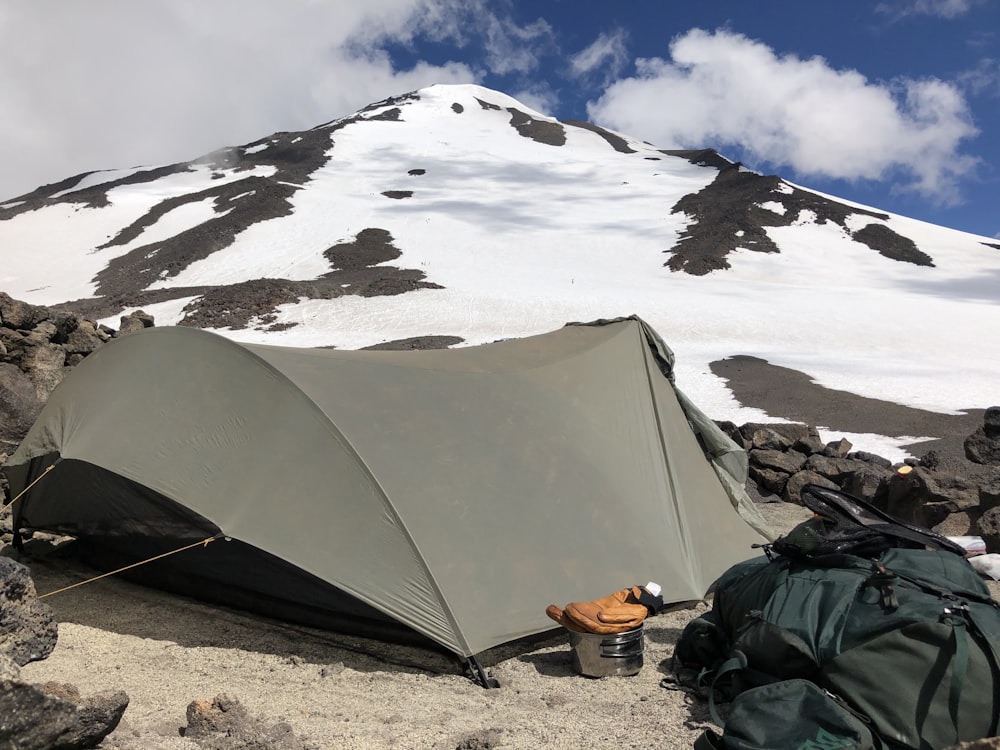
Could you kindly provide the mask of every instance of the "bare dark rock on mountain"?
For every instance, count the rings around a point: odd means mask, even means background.
[[[166,199],[103,246],[96,249],[126,244],[140,236],[143,231],[169,212],[183,205],[212,200],[216,211],[225,213],[176,234],[165,240],[139,246],[125,254],[112,259],[95,277],[98,294],[102,296],[133,295],[160,280],[177,275],[191,264],[231,245],[237,235],[257,222],[291,214],[289,199],[299,188],[267,178],[250,176],[201,191]]]
[[[321,279],[310,281],[293,281],[282,279],[257,279],[241,283],[211,288],[183,308],[184,316],[178,324],[201,328],[222,328],[243,329],[253,324],[268,330],[277,330],[275,325],[277,306],[293,303],[302,298],[317,299],[331,299],[350,294],[360,296],[379,296],[399,294],[422,288],[441,288],[424,280],[423,272],[402,270],[391,267],[366,267],[330,272]]]
[[[381,343],[362,348],[366,350],[389,350],[393,351],[445,349],[463,342],[462,337],[441,335],[442,336],[424,336],[401,339]]]
[[[930,256],[920,251],[912,240],[897,234],[886,226],[881,224],[872,223],[852,233],[853,239],[864,244],[889,259],[925,266],[935,266]]]
[[[243,147],[220,149],[192,162],[139,172],[99,186],[53,198],[48,197],[68,187],[65,183],[48,191],[40,189],[16,209],[0,210],[0,220],[51,202],[83,203],[94,208],[107,205],[106,192],[119,185],[139,183],[201,166],[237,174],[259,167],[274,168],[272,176],[249,175],[193,193],[166,198],[93,252],[131,243],[141,238],[144,231],[171,212],[188,205],[211,201],[217,216],[164,240],[137,246],[124,255],[111,259],[95,278],[100,297],[89,300],[76,300],[55,308],[107,318],[128,306],[141,306],[206,292],[204,288],[146,289],[156,281],[174,276],[193,263],[231,245],[235,237],[253,224],[291,213],[290,198],[327,159],[334,132],[363,118],[363,114],[394,102],[406,101],[416,95],[407,95],[371,105],[355,117],[333,122],[327,126],[296,133],[278,133]],[[377,289],[412,288],[413,276],[397,284],[367,282],[364,286],[371,294]],[[219,292],[215,296],[231,297],[239,289]],[[393,114],[373,116],[393,120],[399,115],[398,107]],[[329,289],[320,298],[334,296]]]
[[[383,196],[393,199],[403,199],[413,197],[413,190],[389,190],[381,192]]]
[[[301,186],[307,183],[315,171],[326,163],[328,159],[327,152],[334,143],[332,135],[344,125],[334,125],[300,132],[284,132],[275,134],[238,149],[239,157],[233,168],[240,172],[257,167],[273,167],[277,172],[269,179],[274,182],[290,183]]]
[[[0,681],[0,714],[4,719],[0,726],[0,746],[22,750],[69,750],[94,748],[117,727],[130,700],[123,691],[109,691],[82,698],[74,686],[55,683],[30,685],[15,681]]]
[[[92,321],[111,317],[118,314],[128,307],[143,307],[180,298],[200,295],[211,287],[199,286],[197,287],[177,287],[166,289],[142,290],[135,293],[111,295],[107,297],[97,297],[74,300],[52,305],[49,309],[62,312],[68,312],[80,316],[84,316]],[[109,337],[115,332],[105,327],[94,324],[100,335]]]
[[[188,326],[245,328],[255,321],[268,330],[275,330],[274,317],[278,305],[294,303],[301,299],[330,299],[346,295],[371,296],[395,295],[418,289],[442,287],[426,281],[423,271],[381,265],[400,256],[400,251],[394,247],[392,237],[386,230],[371,228],[360,231],[353,241],[339,243],[323,251],[333,270],[315,280],[256,279],[234,284],[211,287],[176,287],[164,290],[143,290],[135,283],[123,283],[121,288],[107,296],[65,303],[53,308],[59,310],[75,309],[81,314],[98,318],[114,315],[126,306],[144,306],[168,300],[192,296],[198,297],[183,308],[184,316],[178,324]],[[125,269],[114,263],[123,279],[131,273],[147,275],[142,269]],[[142,258],[147,270],[151,270],[152,259]]]
[[[199,328],[220,328],[245,329],[253,319],[273,315],[278,305],[294,303],[300,298],[301,282],[271,279],[258,279],[251,281],[212,288],[184,307],[184,316],[179,324]]]
[[[456,113],[460,114],[464,112],[464,106],[456,102],[451,105],[451,109]]]
[[[422,168],[416,168],[410,169],[407,173],[412,176],[420,176],[425,174],[426,170]]]
[[[187,162],[172,165],[140,170],[120,178],[102,182],[93,186],[74,189],[77,185],[83,184],[86,179],[94,175],[102,175],[100,171],[87,172],[39,188],[8,202],[6,206],[0,206],[0,221],[12,218],[22,213],[38,209],[46,205],[65,204],[77,204],[90,208],[101,208],[110,204],[106,194],[115,187],[147,183],[174,174],[190,171],[191,167]]]
[[[47,658],[56,645],[58,634],[57,626],[50,608],[43,602],[39,601],[28,568],[8,557],[0,556],[0,651],[18,665],[23,666],[31,662]]]
[[[381,109],[387,107],[395,107],[410,102],[419,101],[420,97],[418,91],[411,91],[400,95],[387,97],[387,98],[368,105],[360,110],[361,114]]]
[[[719,170],[731,168],[734,163],[724,157],[714,149],[684,149],[682,150],[670,149],[659,151],[667,155],[685,159],[696,165],[701,166],[712,167]]]
[[[721,170],[714,181],[699,192],[686,195],[672,207],[672,213],[685,213],[694,220],[681,234],[678,243],[667,252],[673,253],[666,264],[673,271],[683,271],[695,275],[704,275],[714,270],[729,268],[727,256],[738,247],[761,252],[777,252],[778,248],[763,229],[773,220],[757,205],[777,196],[777,187],[782,183],[778,177],[766,177],[742,170],[737,163]]]
[[[366,228],[357,234],[354,241],[335,244],[322,253],[335,271],[353,271],[387,262],[400,257],[401,253],[393,244],[393,237],[387,230],[378,228]]]
[[[832,431],[879,434],[892,436],[932,437],[937,439],[913,444],[912,448],[918,455],[933,449],[953,455],[962,453],[962,442],[982,424],[983,410],[969,409],[966,414],[950,415],[937,413],[823,387],[805,373],[771,364],[759,357],[737,356],[710,363],[710,370],[723,379],[741,404],[758,408],[769,414]],[[927,424],[937,425],[938,433],[930,436],[921,434]]]
[[[566,142],[565,131],[561,123],[538,120],[516,108],[508,107],[507,111],[511,114],[510,124],[522,136],[546,145],[557,146],[563,146]]]
[[[367,119],[375,121],[401,121],[401,110],[396,106],[373,115]]]
[[[688,194],[675,204],[671,213],[685,213],[693,219],[675,246],[668,251],[672,254],[666,264],[671,270],[700,275],[730,267],[727,256],[738,248],[759,252],[778,252],[778,247],[767,234],[766,227],[791,226],[805,211],[814,214],[818,223],[830,222],[847,229],[846,217],[859,214],[887,220],[888,215],[850,206],[791,186],[776,176],[765,176],[743,169],[741,165],[723,160],[724,164],[713,182],[697,193]],[[930,258],[919,251],[912,242],[881,225],[868,225],[858,239],[890,259],[930,265]],[[689,154],[685,158],[714,166],[720,157],[713,152],[693,152],[665,151],[672,155]],[[762,207],[769,204],[781,205],[781,212]]]
[[[573,120],[561,121],[567,125],[592,131],[609,143],[616,152],[627,154],[636,153],[636,151],[630,147],[625,139],[618,135],[593,124],[588,122]]]
[[[501,107],[497,105],[478,98],[476,96],[476,100],[479,104],[483,110],[491,110],[500,111]]]
[[[185,306],[181,325],[197,327],[242,329],[252,324],[275,331],[276,310],[280,305],[293,303],[302,298],[315,299],[331,299],[346,295],[369,296],[395,295],[423,288],[441,288],[424,280],[424,272],[383,265],[402,254],[393,244],[392,235],[384,229],[368,228],[358,233],[354,241],[336,244],[323,252],[333,269],[317,280],[297,281],[282,279],[260,279],[206,289],[198,298]]]

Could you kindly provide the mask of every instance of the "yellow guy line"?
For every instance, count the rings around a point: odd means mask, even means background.
[[[217,539],[221,538],[225,535],[221,532],[213,536],[205,539],[185,546],[126,566],[68,586],[37,596],[37,599],[42,599],[101,579],[145,564],[199,546],[206,546],[213,541]]]
[[[46,468],[40,475],[23,489],[19,494],[4,505],[0,506],[0,510],[4,510],[11,506],[16,501],[19,499],[39,481],[50,471],[57,465],[54,463]]]

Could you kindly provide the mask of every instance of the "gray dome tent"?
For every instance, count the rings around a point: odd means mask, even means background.
[[[376,624],[411,632],[463,657],[552,628],[545,605],[593,598],[635,583],[659,581],[666,601],[699,600],[716,577],[766,539],[741,516],[754,512],[743,496],[746,455],[672,386],[670,351],[641,319],[574,324],[547,334],[473,347],[422,351],[351,351],[247,345],[196,328],[153,328],[112,341],[76,366],[52,394],[31,430],[6,467],[12,497],[42,477],[14,506],[15,527],[70,533],[116,559],[137,560],[220,533],[230,539],[191,549],[149,566],[158,585],[291,619],[377,632]]]

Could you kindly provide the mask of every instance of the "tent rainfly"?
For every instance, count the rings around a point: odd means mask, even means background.
[[[474,656],[494,646],[553,629],[545,605],[593,598],[635,583],[657,580],[668,603],[700,599],[722,571],[751,555],[766,531],[745,495],[746,454],[672,385],[673,354],[647,324],[635,317],[566,326],[551,333],[458,349],[406,351],[342,351],[243,344],[187,326],[153,328],[112,341],[77,365],[53,392],[31,430],[5,467],[12,498],[30,486],[14,506],[14,527],[71,534],[107,566],[141,560],[213,536],[225,538],[140,567],[149,583],[192,596],[320,627],[433,643],[464,658],[483,675]]]

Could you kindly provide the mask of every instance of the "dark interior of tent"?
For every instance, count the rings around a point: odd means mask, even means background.
[[[421,647],[444,653],[451,653],[435,642],[353,596],[294,565],[249,544],[222,535],[219,528],[200,515],[149,488],[88,463],[51,455],[31,460],[26,486],[56,462],[59,468],[45,478],[45,494],[28,491],[14,507],[14,528],[22,531],[43,530],[74,537],[73,547],[82,562],[102,572],[112,571],[162,555],[167,555],[116,574],[122,578],[199,600],[263,615],[277,620],[338,632]],[[187,546],[191,547],[175,554],[167,554]]]

